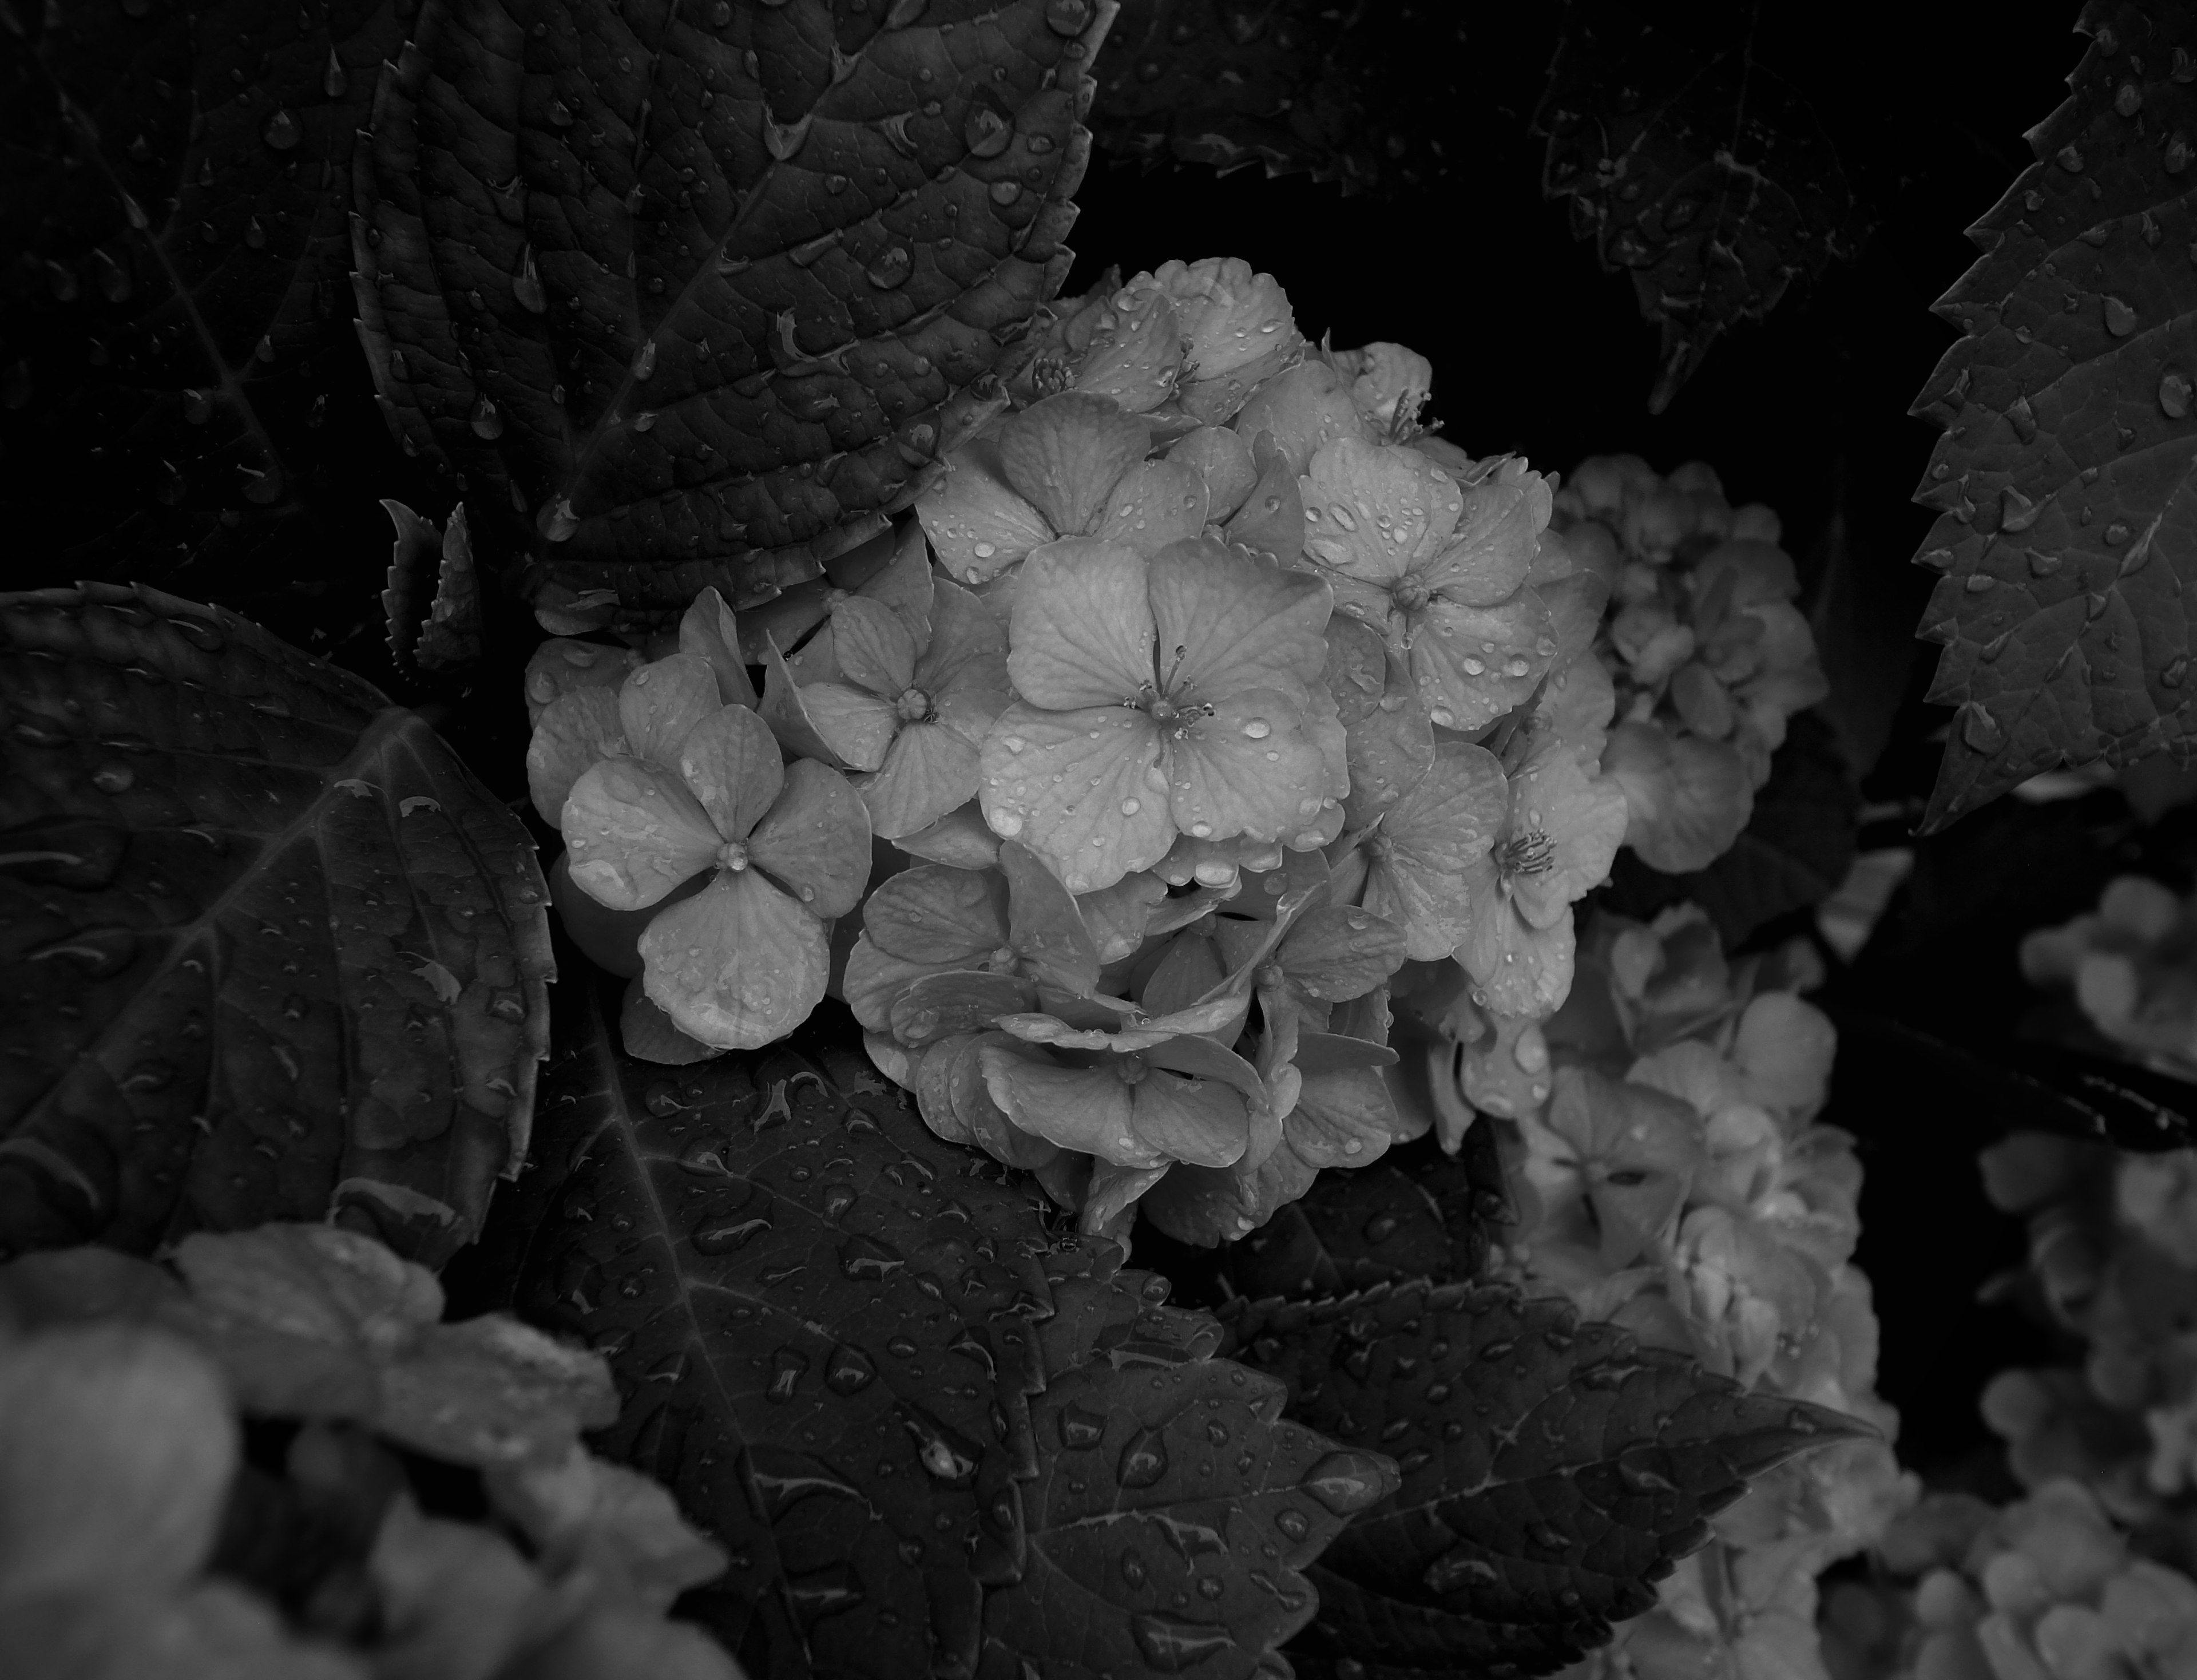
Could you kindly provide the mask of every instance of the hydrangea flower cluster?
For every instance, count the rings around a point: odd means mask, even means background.
[[[2032,984],[2070,993],[2092,1028],[2132,1057],[2162,1072],[2197,1080],[2197,901],[2183,900],[2157,881],[2130,875],[2111,882],[2096,909],[2058,927],[2034,930],[2023,939],[2020,955],[2022,971]]]
[[[1863,1549],[1917,1492],[1891,1453],[1897,1415],[1874,1393],[1877,1333],[1868,1280],[1852,1265],[1860,1174],[1847,1134],[1818,1123],[1835,1040],[1829,1020],[1798,993],[1821,976],[1806,947],[1730,962],[1705,914],[1683,905],[1646,924],[1599,912],[1580,941],[1578,976],[1563,1006],[1545,1021],[1498,1014],[1453,997],[1438,1018],[1452,1040],[1452,1124],[1497,1124],[1519,1219],[1500,1260],[1528,1288],[1562,1294],[1585,1315],[1622,1323],[1648,1345],[1678,1350],[1748,1386],[1836,1407],[1877,1424],[1885,1440],[1855,1442],[1771,1475],[1715,1521],[1717,1538],[1663,1584],[1660,1603],[1580,1672],[1622,1666],[1634,1676],[1783,1676],[1817,1671],[1815,1577],[1827,1564]]]
[[[1651,868],[1678,874],[1701,869],[1728,849],[1745,826],[1791,714],[1817,704],[1829,692],[1807,621],[1794,604],[1800,583],[1775,512],[1759,503],[1731,507],[1713,468],[1690,461],[1661,479],[1637,455],[1591,457],[1556,495],[1552,519],[1578,568],[1607,580],[1614,603],[1601,646],[1618,692],[1603,768],[1623,786],[1630,813],[1626,842]]]

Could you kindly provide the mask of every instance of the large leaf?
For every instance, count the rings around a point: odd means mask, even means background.
[[[389,0],[227,0],[188,9],[136,0],[61,0],[12,7],[0,47],[0,240],[10,260],[0,275],[0,462],[13,485],[11,541],[21,554],[70,555],[64,575],[164,576],[181,565],[223,570],[228,599],[287,583],[298,568],[263,559],[274,539],[299,537],[316,468],[358,440],[344,436],[340,398],[357,379],[347,271],[350,162],[382,61],[402,47],[404,9]]]
[[[1427,187],[1449,177],[1458,111],[1472,108],[1470,76],[1502,20],[1472,19],[1468,50],[1466,19],[1450,8],[1336,7],[1308,0],[1126,0],[1113,31],[1094,127],[1099,146],[1119,157],[1212,165],[1223,172],[1256,164],[1269,176],[1300,172],[1340,183],[1344,194],[1369,189],[1391,194]],[[1494,50],[1505,65],[1545,56],[1545,40],[1537,40],[1516,59]]]
[[[494,1178],[525,1155],[536,1064],[548,1049],[546,890],[526,833],[416,715],[392,707],[363,681],[310,658],[230,614],[142,589],[90,586],[0,597],[0,701],[10,725],[0,747],[0,970],[8,978],[0,1020],[0,1253],[92,1239],[142,1252],[188,1232],[331,1217],[436,1265],[477,1233]]]
[[[689,1602],[757,1677],[963,1675],[1025,1659],[1046,1675],[1128,1670],[1140,1650],[1230,1648],[1210,1671],[1246,1677],[1310,1605],[1270,1598],[1254,1577],[1283,1578],[1251,1541],[1250,1521],[1280,1522],[1280,1508],[1331,1495],[1313,1539],[1386,1485],[1379,1462],[1276,1421],[1277,1392],[1209,1358],[1218,1329],[1158,1307],[1157,1280],[1109,1283],[1118,1248],[1054,1240],[1034,1184],[930,1133],[907,1101],[818,1022],[785,1046],[666,1075],[616,1051],[612,991],[572,987],[559,999],[566,1054],[551,1072],[533,1172],[498,1223],[519,1307],[542,1326],[583,1338],[607,1355],[628,1403],[605,1448],[670,1486],[688,1516],[728,1549],[728,1576]],[[1227,1549],[1208,1557],[1203,1537],[1234,1521]],[[1126,1548],[1140,1553],[1149,1590],[1121,1567]],[[1092,1579],[1091,1555],[1104,1555],[1118,1586]],[[1225,1460],[1211,1426],[1232,1431]]]
[[[806,0],[618,6],[595,0],[430,0],[376,102],[374,146],[359,155],[358,287],[369,357],[388,413],[412,448],[459,472],[484,501],[519,511],[533,556],[524,588],[614,589],[629,612],[678,606],[710,585],[739,606],[766,598],[884,528],[886,515],[909,504],[941,455],[1005,400],[994,379],[1003,350],[1064,279],[1070,254],[1061,246],[1087,153],[1088,63],[1114,12],[1110,0],[948,0],[856,9]]]
[[[1834,144],[1799,90],[1759,60],[1752,9],[1732,0],[1663,17],[1611,0],[1582,0],[1572,8],[1533,125],[1550,137],[1543,182],[1548,195],[1570,199],[1574,235],[1593,239],[1604,267],[1630,273],[1643,316],[1661,328],[1661,366],[1648,408],[1660,414],[1728,327],[1768,314],[1794,280],[1812,281],[1836,258],[1852,258],[1867,230]]]
[[[2168,237],[2183,245],[2194,198],[2188,130],[2197,117],[2186,67],[2197,38],[2183,11],[2092,0],[2077,26],[2094,38],[2070,79],[2072,96],[2026,136],[2037,159],[1968,235],[1985,253],[1933,308],[1965,335],[1946,353],[1913,410],[1946,426],[1916,500],[1939,513],[1917,560],[1941,573],[1918,634],[1945,646],[1929,700],[1958,705],[1924,826],[1937,828],[2041,770],[2103,758],[2118,766],[2163,749],[2189,750],[2191,625],[2182,598],[2197,523],[2190,321],[2197,308],[2197,269],[2159,255]]]
[[[1748,1480],[1801,1451],[1866,1432],[1835,1413],[1766,1393],[1749,1395],[1674,1353],[1638,1348],[1627,1333],[1609,1324],[1579,1322],[1568,1303],[1523,1300],[1505,1288],[1409,1284],[1312,1305],[1241,1302],[1227,1317],[1236,1354],[1290,1384],[1291,1416],[1343,1440],[1396,1452],[1405,1478],[1400,1492],[1357,1520],[1309,1572],[1319,1590],[1320,1611],[1289,1653],[1304,1677],[1487,1671],[1547,1674],[1608,1640],[1611,1624],[1654,1604],[1654,1584],[1711,1535],[1706,1518],[1743,1493]]]

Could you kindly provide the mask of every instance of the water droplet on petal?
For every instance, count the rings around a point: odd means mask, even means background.
[[[1098,1445],[1104,1435],[1106,1419],[1102,1416],[1070,1405],[1064,1406],[1058,1416],[1058,1428],[1063,1446],[1073,1450],[1086,1450]]]
[[[1252,718],[1243,726],[1243,733],[1248,738],[1255,740],[1266,739],[1271,733],[1271,727],[1266,719],[1261,718]]]
[[[267,145],[276,151],[288,151],[295,148],[304,137],[300,126],[287,108],[278,108],[266,121],[262,129],[263,138]]]
[[[1124,816],[1134,816],[1141,810],[1141,802],[1132,796],[1121,801],[1119,808],[1121,814]]]
[[[1170,1468],[1162,1432],[1157,1428],[1139,1429],[1125,1445],[1117,1462],[1117,1478],[1122,1487],[1139,1489],[1156,1485]]]

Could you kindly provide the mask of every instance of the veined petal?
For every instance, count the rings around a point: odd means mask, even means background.
[[[1008,482],[1044,515],[1055,531],[1064,537],[1084,534],[1093,528],[1115,484],[1151,451],[1151,429],[1142,420],[1124,412],[1112,398],[1070,391],[1046,398],[1009,417],[1000,428],[1000,455]]]
[[[1652,721],[1621,722],[1611,731],[1603,753],[1603,770],[1621,786],[1629,808],[1626,842],[1649,866],[1667,873],[1684,873],[1705,868],[1733,844],[1751,815],[1754,794],[1744,762],[1731,744],[1690,736],[1672,737]]]
[[[1532,760],[1511,780],[1510,831],[1514,835],[1544,834],[1553,847],[1546,867],[1512,875],[1510,892],[1520,913],[1535,927],[1549,927],[1575,901],[1607,877],[1613,859],[1626,832],[1627,808],[1625,794],[1613,778],[1590,776],[1572,754],[1558,745]]]
[[[1488,1007],[1502,1014],[1545,1017],[1560,1006],[1569,994],[1574,969],[1574,943],[1573,912],[1568,904],[1548,928],[1535,928],[1517,913],[1513,905],[1499,899],[1483,914],[1477,904],[1466,939],[1458,950],[1458,957],[1487,998]]]
[[[1141,413],[1158,406],[1173,394],[1182,359],[1182,339],[1174,301],[1152,287],[1131,287],[1117,293],[1106,314],[1111,324],[1093,339],[1077,368],[1075,390],[1115,399],[1127,411]]]
[[[630,756],[631,749],[623,736],[616,693],[603,686],[572,688],[559,695],[541,710],[530,736],[526,759],[530,793],[534,807],[545,821],[556,825],[572,785],[589,766],[606,757]]]
[[[1008,685],[1006,661],[1007,641],[1006,630],[987,606],[972,594],[944,579],[934,579],[930,611],[930,640],[915,668],[913,686],[936,699],[940,693],[959,686],[1005,690]]]
[[[913,684],[917,658],[916,640],[892,608],[878,601],[855,595],[840,601],[833,609],[831,625],[835,658],[847,681],[889,700],[895,699]]]
[[[1197,536],[1203,530],[1208,515],[1208,496],[1203,478],[1192,466],[1169,459],[1145,461],[1130,468],[1110,494],[1093,534],[1101,538],[1130,543],[1148,553],[1168,542]]]
[[[1347,727],[1356,724],[1372,713],[1390,687],[1388,654],[1383,633],[1370,623],[1338,610],[1326,628],[1324,639],[1326,651],[1321,681],[1336,704],[1338,720]]]
[[[1037,508],[1008,484],[997,446],[988,441],[965,445],[948,453],[945,474],[916,500],[917,516],[942,567],[954,577],[970,583],[984,582],[1024,558],[1032,549],[1052,540],[1056,533]]]
[[[989,1031],[974,1034],[955,1055],[948,1078],[948,1093],[957,1119],[978,1146],[1007,1165],[1032,1170],[1044,1166],[1059,1156],[1058,1145],[1019,1128],[992,1098],[985,1078],[980,1052],[988,1046],[1005,1048],[1009,1054],[1016,1054],[1013,1040],[1002,1033]],[[1034,1058],[1036,1052],[1019,1052]]]
[[[1175,825],[1195,838],[1221,838],[1247,833],[1263,841],[1293,837],[1319,818],[1326,779],[1326,761],[1291,694],[1261,687],[1232,694],[1214,704],[1211,715],[1193,719],[1180,736],[1167,741],[1165,765],[1170,790],[1168,803]]]
[[[1278,565],[1293,565],[1301,557],[1305,530],[1300,484],[1291,462],[1267,431],[1242,432],[1251,438],[1257,480],[1241,506],[1225,524],[1223,534],[1231,544],[1241,546]]]
[[[828,939],[821,921],[752,870],[722,872],[703,893],[664,909],[641,937],[645,992],[680,1028],[706,1045],[726,1049],[754,1049],[783,1038],[797,1028],[823,998],[829,969]]]
[[[1149,1167],[1161,1166],[1174,1157],[1139,1136],[1131,1124],[1131,1092],[1110,1065],[1086,1068],[1063,1067],[1027,1059],[1001,1046],[988,1044],[977,1052],[989,1096],[1019,1129],[1045,1138],[1060,1147],[1090,1154],[1118,1165]]]
[[[1031,704],[1054,710],[1121,704],[1155,681],[1153,618],[1145,559],[1127,545],[1092,538],[1053,543],[1032,553],[1020,576],[1012,612],[1008,668],[1017,692]]]
[[[1510,790],[1499,762],[1481,747],[1455,742],[1443,746],[1425,778],[1391,808],[1380,830],[1389,850],[1405,853],[1434,868],[1455,874],[1487,854],[1500,831],[1509,807]]]
[[[880,768],[901,723],[895,703],[849,685],[833,681],[816,681],[799,689],[791,698],[809,729],[830,749],[831,756],[820,762],[858,771],[872,771]]]
[[[1256,272],[1241,258],[1205,258],[1192,262],[1170,260],[1151,273],[1149,282],[1174,299],[1185,345],[1185,359],[1202,378],[1210,379],[1234,372],[1267,355],[1296,353],[1304,341],[1294,322],[1286,293],[1272,275]],[[1143,275],[1133,286],[1146,283]]]
[[[1272,379],[1249,397],[1232,424],[1247,440],[1269,432],[1292,477],[1305,473],[1320,449],[1342,437],[1369,441],[1365,425],[1354,403],[1348,385],[1328,362],[1314,356]]]
[[[1154,909],[1168,897],[1166,883],[1154,874],[1140,873],[1124,877],[1111,886],[1080,896],[1078,908],[1093,937],[1102,965],[1122,961],[1134,954],[1145,940]]]
[[[1369,443],[1358,437],[1344,435],[1325,444],[1313,456],[1301,484],[1307,518],[1305,554],[1321,566],[1365,582],[1399,581],[1431,559],[1447,540],[1464,503],[1464,493],[1449,473],[1410,449]]]
[[[1153,556],[1148,589],[1162,686],[1171,699],[1187,704],[1214,700],[1248,689],[1306,686],[1319,681],[1328,658],[1324,634],[1332,609],[1332,595],[1324,582],[1307,573],[1290,571],[1209,538],[1173,543]]]
[[[1249,1109],[1243,1092],[1218,1080],[1189,1075],[1151,1065],[1135,1085],[1127,1087],[1131,1110],[1130,1128],[1139,1140],[1169,1160],[1209,1167],[1224,1167],[1242,1157],[1249,1142]]]
[[[1164,855],[1176,830],[1169,811],[1158,728],[1141,710],[1112,707],[1052,712],[1019,703],[1001,714],[981,749],[979,796],[987,821],[1002,837],[1017,838],[1047,860],[1070,893],[1096,890],[1134,871],[1148,868]]]
[[[1391,1091],[1377,1067],[1362,1067],[1304,1075],[1296,1107],[1284,1123],[1284,1145],[1311,1167],[1354,1167],[1368,1165],[1383,1155],[1401,1129]]]
[[[1031,849],[1011,839],[1001,843],[1000,866],[1008,881],[1010,942],[1036,980],[1075,995],[1087,994],[1095,988],[1099,965],[1095,943],[1073,896]]]
[[[1006,900],[1000,879],[988,872],[926,864],[906,870],[881,882],[862,907],[866,935],[885,953],[946,968],[969,966],[1006,946],[1008,935]]]
[[[1403,928],[1379,915],[1358,907],[1323,903],[1307,911],[1291,924],[1274,956],[1288,979],[1312,999],[1330,1004],[1359,997],[1390,976],[1406,958]]]
[[[932,568],[930,552],[919,522],[902,525],[895,536],[892,554],[887,563],[858,587],[857,598],[881,605],[890,609],[912,637],[919,657],[929,646],[936,578]]]
[[[758,713],[786,751],[816,759],[836,767],[845,763],[832,745],[821,736],[806,708],[794,674],[773,639],[766,636],[764,645],[765,685]]]
[[[1180,440],[1169,449],[1166,460],[1196,470],[1207,488],[1207,518],[1226,523],[1243,504],[1259,478],[1249,437],[1225,426],[1204,426]]]
[[[706,658],[716,675],[719,697],[724,704],[756,708],[759,703],[741,655],[737,617],[715,587],[702,589],[682,617],[678,633],[678,652]]]
[[[926,861],[965,869],[988,868],[997,860],[1000,841],[983,817],[980,804],[973,798],[925,828],[898,837],[894,843],[903,851]]]
[[[1414,683],[1435,726],[1466,733],[1475,733],[1527,698],[1549,663],[1555,645],[1547,634],[1547,612],[1535,590],[1523,587],[1499,606],[1486,609],[1461,605],[1438,595],[1412,615],[1409,661]]]
[[[1035,986],[1026,978],[989,971],[954,970],[935,973],[911,982],[890,1005],[889,1017],[892,1034],[906,1045],[920,1046],[956,1032],[989,1028],[994,1021],[1028,1009],[1035,999]]]
[[[843,775],[812,760],[797,760],[786,768],[785,791],[747,838],[750,861],[789,888],[813,915],[827,920],[851,913],[861,902],[872,866],[872,836],[866,807]]]
[[[975,797],[979,780],[979,750],[973,739],[937,723],[919,722],[902,727],[886,751],[883,766],[875,774],[860,778],[855,785],[870,813],[872,831],[880,837],[894,841],[926,828]]]
[[[849,955],[842,982],[842,995],[860,1023],[872,1032],[883,1034],[890,1031],[893,1007],[916,982],[957,969],[953,961],[934,962],[907,959],[881,949],[867,933],[858,938]]]
[[[675,762],[676,750],[689,729],[721,706],[716,675],[708,659],[692,654],[675,654],[637,668],[621,684],[618,698],[622,731],[636,756],[669,767]]]
[[[722,841],[707,812],[670,770],[641,759],[622,757],[600,761],[580,776],[564,804],[559,820],[574,883],[599,902],[617,910],[646,909],[714,862]]]
[[[930,721],[977,748],[1011,701],[1002,670],[1000,684],[995,687],[961,686],[958,677],[953,685],[934,695]],[[982,662],[963,669],[973,684]]]
[[[726,705],[689,731],[679,750],[675,766],[687,785],[700,802],[723,840],[744,840],[781,793],[785,773],[777,741],[758,715],[744,706]]]
[[[1350,789],[1342,806],[1348,827],[1365,827],[1386,813],[1422,780],[1434,762],[1436,750],[1432,727],[1425,709],[1415,692],[1401,686],[1347,731]]]
[[[1464,505],[1450,537],[1417,572],[1424,587],[1465,606],[1493,606],[1508,599],[1521,586],[1538,552],[1539,532],[1549,524],[1552,496],[1542,475],[1528,472],[1517,478],[1482,482],[1464,493]]]

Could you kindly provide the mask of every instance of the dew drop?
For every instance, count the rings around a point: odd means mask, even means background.
[[[1363,1454],[1345,1451],[1329,1454],[1314,1465],[1300,1486],[1337,1515],[1349,1516],[1380,1498],[1388,1487],[1379,1461]]]
[[[90,779],[96,788],[110,795],[117,795],[128,791],[134,783],[134,773],[127,765],[108,764],[93,771]]]
[[[706,1220],[696,1227],[693,1237],[693,1245],[699,1253],[712,1256],[732,1253],[744,1248],[756,1237],[773,1228],[770,1219],[760,1216],[733,1219],[719,1219]]]
[[[275,150],[286,152],[296,148],[303,138],[301,127],[287,108],[279,108],[265,121],[262,130],[263,138],[267,145]]]
[[[2157,397],[2161,408],[2171,418],[2180,419],[2187,417],[2191,408],[2192,384],[2189,379],[2180,373],[2168,372],[2161,379]]]
[[[1011,811],[1001,810],[986,813],[988,824],[996,834],[1005,838],[1012,838],[1022,832],[1024,824],[1021,816]]]
[[[1134,816],[1141,810],[1141,802],[1135,797],[1130,797],[1120,801],[1119,810],[1123,816]]]
[[[803,1352],[790,1347],[781,1347],[773,1355],[773,1370],[766,1397],[773,1404],[785,1404],[793,1399],[801,1378],[810,1368],[810,1360]]]
[[[332,45],[324,70],[322,83],[325,94],[330,99],[340,98],[348,90],[348,75]]]
[[[1070,1405],[1064,1405],[1058,1416],[1058,1428],[1063,1446],[1074,1450],[1085,1450],[1097,1446],[1103,1440],[1106,1422],[1103,1416]]]
[[[1116,1463],[1117,1478],[1123,1487],[1139,1489],[1156,1485],[1167,1473],[1169,1464],[1162,1432],[1156,1427],[1139,1430],[1125,1445]]]
[[[1148,1579],[1146,1567],[1139,1554],[1132,1550],[1124,1552],[1119,1561],[1119,1570],[1125,1583],[1133,1588],[1141,1588]]]
[[[1962,730],[1963,739],[1973,750],[1987,755],[1996,753],[2005,745],[2007,738],[2004,728],[1985,706],[1973,702],[1965,706]]]
[[[842,1343],[836,1347],[827,1364],[825,1379],[826,1385],[834,1392],[843,1395],[851,1395],[867,1387],[875,1376],[875,1368],[867,1355],[859,1349]]]
[[[1261,718],[1252,718],[1243,726],[1243,733],[1245,737],[1255,740],[1266,739],[1271,733],[1271,727],[1266,719]]]
[[[878,1282],[891,1276],[906,1264],[905,1258],[896,1248],[869,1236],[855,1235],[839,1250],[842,1274],[855,1281]]]

